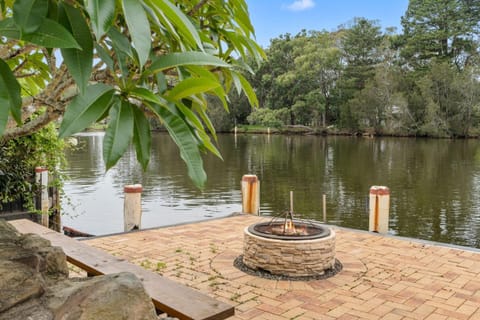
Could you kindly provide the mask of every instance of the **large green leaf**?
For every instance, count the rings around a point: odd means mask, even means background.
[[[193,48],[198,47],[201,51],[203,48],[202,41],[195,27],[189,19],[178,7],[173,4],[168,0],[146,0],[145,2],[149,4],[149,6],[154,8],[156,12],[160,19],[173,24],[176,30],[182,36],[182,40],[187,43]]]
[[[184,80],[179,83],[167,93],[167,98],[174,100],[179,100],[186,97],[197,94],[209,91],[219,87],[222,85],[218,82],[209,78],[188,78]]]
[[[134,120],[132,108],[135,108],[129,102],[121,99],[114,99],[116,100],[110,111],[109,115],[110,119],[103,142],[103,155],[106,168],[108,170],[116,164],[116,163],[125,152],[131,142],[133,134]]]
[[[133,89],[129,92],[131,96],[132,96],[140,100],[156,104],[163,105],[167,105],[168,103],[165,99],[161,97],[156,95],[151,91],[145,88],[139,87]]]
[[[241,85],[243,90],[246,95],[249,102],[251,106],[256,107],[259,105],[257,97],[253,89],[250,84],[241,74],[232,72],[232,76],[236,84],[238,81]]]
[[[173,53],[160,56],[153,62],[149,69],[155,72],[183,65],[205,65],[221,67],[229,68],[232,66],[224,61],[212,55],[202,52],[184,52],[180,53]]]
[[[76,96],[67,107],[59,131],[59,137],[62,138],[73,134],[82,131],[100,118],[106,111],[110,107],[112,98],[114,93],[114,89],[107,85],[99,83],[94,85],[87,87],[84,94]]]
[[[3,20],[0,20],[0,35],[10,39],[20,39],[21,34],[19,29],[16,25],[13,19],[14,18],[7,18]]]
[[[62,55],[70,73],[74,79],[82,94],[84,93],[86,88],[92,71],[93,51],[93,40],[87,23],[81,11],[65,3],[63,6],[64,11],[61,11],[61,19],[66,27],[74,36],[76,40],[80,45],[82,49],[62,49]]]
[[[97,40],[100,40],[103,35],[108,31],[113,22],[115,14],[115,0],[86,0],[86,9],[89,15],[93,31],[95,35]]]
[[[131,63],[130,59],[134,60],[134,56],[131,45],[127,37],[120,32],[115,28],[111,28],[108,33],[108,35],[112,42],[111,45],[113,46],[116,57],[116,61],[121,72],[122,77],[121,78],[125,88],[127,81],[130,75],[129,63]]]
[[[34,32],[29,34],[23,34],[21,40],[23,40],[35,44],[48,48],[74,48],[81,49],[81,48],[70,32],[67,31],[63,26],[56,22],[52,20],[48,19],[44,19],[42,23],[38,29]]]
[[[7,123],[9,113],[11,113],[17,122],[17,123],[21,123],[21,109],[22,101],[20,93],[21,93],[20,85],[18,83],[15,77],[6,62],[0,59],[0,134],[3,134]]]
[[[134,106],[132,106],[134,118],[134,131],[133,140],[136,150],[136,154],[138,162],[142,165],[143,170],[146,170],[149,162],[150,157],[151,143],[151,136],[150,125],[148,120],[140,109]]]
[[[97,43],[95,43],[95,50],[98,55],[102,61],[106,64],[110,71],[114,72],[114,62],[107,51],[101,46]]]
[[[16,0],[13,4],[13,18],[18,27],[19,26],[23,33],[31,33],[36,31],[41,25],[44,19],[46,18],[48,10],[48,0]]]
[[[165,107],[157,107],[155,110],[158,115],[159,116],[173,140],[177,145],[180,151],[181,158],[183,159],[187,166],[189,176],[198,188],[203,188],[207,178],[206,174],[203,167],[203,163],[198,146],[198,142],[188,126],[182,118],[175,114]]]
[[[149,56],[151,47],[151,34],[150,25],[145,12],[141,3],[137,0],[122,0],[122,6],[129,31],[135,48],[139,57],[140,67],[143,67]]]

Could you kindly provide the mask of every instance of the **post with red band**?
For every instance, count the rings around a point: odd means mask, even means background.
[[[125,194],[124,203],[124,231],[126,232],[142,228],[141,227],[141,218],[142,214],[141,201],[141,194],[143,189],[141,184],[136,184],[132,185],[126,185],[124,188],[124,196]]]
[[[369,232],[375,232],[384,234],[388,233],[389,223],[390,191],[388,187],[382,186],[373,186],[370,188],[369,205]]]
[[[48,228],[49,226],[49,207],[50,207],[48,191],[48,175],[49,177],[48,169],[44,167],[35,167],[35,181],[39,188],[40,193],[38,198],[39,200],[36,209],[41,211],[41,224]]]
[[[260,211],[260,182],[257,176],[249,174],[243,176],[241,181],[242,199],[242,212],[245,213],[256,214],[258,215]]]

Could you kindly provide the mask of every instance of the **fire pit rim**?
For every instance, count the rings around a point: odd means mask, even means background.
[[[321,225],[321,224],[307,220],[299,219],[294,219],[293,222],[296,225],[301,224],[314,227],[321,230],[319,233],[310,235],[280,235],[265,233],[255,230],[255,227],[260,226],[273,225],[271,224],[280,225],[284,223],[280,221],[266,222],[261,222],[255,223],[251,225],[246,228],[250,234],[259,237],[266,239],[278,240],[285,241],[307,241],[329,237],[333,231],[329,227]]]

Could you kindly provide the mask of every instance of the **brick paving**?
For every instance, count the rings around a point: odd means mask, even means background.
[[[322,280],[302,281],[269,280],[248,275],[233,267],[233,260],[243,252],[243,229],[250,224],[267,219],[250,215],[239,215],[227,218],[103,237],[86,240],[87,243],[133,262],[230,304],[236,306],[236,315],[230,319],[278,320],[283,319],[426,319],[430,320],[453,319],[480,319],[480,252],[426,243],[334,227],[337,234],[336,257],[343,265],[343,270],[332,278]]]

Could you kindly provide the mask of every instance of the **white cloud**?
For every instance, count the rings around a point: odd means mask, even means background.
[[[292,11],[301,11],[313,8],[315,5],[314,1],[312,0],[295,0],[294,2],[287,6],[287,10],[288,9]]]

